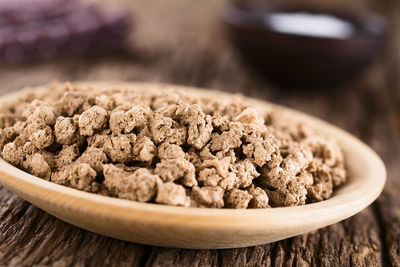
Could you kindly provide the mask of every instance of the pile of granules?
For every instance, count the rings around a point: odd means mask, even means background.
[[[55,183],[94,193],[137,201],[189,207],[226,208],[261,208],[302,205],[330,198],[334,189],[346,181],[346,174],[342,152],[336,143],[312,132],[306,124],[295,120],[279,109],[273,109],[263,114],[250,106],[240,97],[225,98],[194,95],[171,88],[155,90],[135,90],[134,86],[109,86],[107,90],[75,84],[51,84],[44,90],[25,90],[15,102],[3,103],[0,109],[0,155],[11,164],[32,174]]]

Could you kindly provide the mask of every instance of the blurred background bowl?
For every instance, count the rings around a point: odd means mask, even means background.
[[[309,6],[272,6],[265,4],[257,4],[242,3],[230,5],[223,14],[222,20],[229,35],[244,61],[249,63],[262,77],[279,86],[293,88],[332,88],[344,85],[359,75],[378,53],[383,46],[387,33],[387,24],[385,20],[377,15],[358,12],[328,11]]]

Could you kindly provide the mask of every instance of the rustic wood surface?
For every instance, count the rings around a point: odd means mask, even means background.
[[[240,61],[225,39],[218,20],[218,14],[224,5],[224,1],[189,1],[143,0],[139,1],[118,1],[135,17],[135,26],[128,49],[122,53],[99,58],[78,59],[68,58],[15,66],[5,65],[0,66],[1,94],[30,85],[37,85],[53,80],[119,80],[156,81],[198,86],[241,93],[281,104],[307,112],[333,123],[349,131],[373,147],[384,160],[388,170],[388,182],[382,195],[373,205],[347,220],[311,233],[279,242],[248,248],[221,250],[188,250],[153,247],[116,240],[85,231],[56,219],[4,189],[0,187],[0,266],[101,266],[105,265],[128,266],[205,266],[209,265],[236,266],[250,265],[299,266],[315,265],[328,266],[400,266],[400,173],[397,168],[400,161],[400,81],[399,77],[400,57],[398,46],[400,40],[399,28],[394,29],[387,50],[370,70],[354,83],[339,91],[328,92],[322,88],[317,93],[289,92],[277,89],[256,77]],[[399,2],[387,0],[380,6],[375,2],[367,6],[385,14],[395,24],[399,24]]]

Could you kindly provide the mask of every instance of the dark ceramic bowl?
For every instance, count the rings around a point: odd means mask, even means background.
[[[222,19],[231,38],[246,62],[256,69],[263,77],[280,86],[289,87],[306,88],[313,87],[328,88],[337,87],[345,84],[360,74],[382,48],[387,32],[387,24],[383,19],[375,15],[367,14],[353,14],[342,12],[328,12],[307,7],[277,7],[242,5],[232,5],[226,9]]]

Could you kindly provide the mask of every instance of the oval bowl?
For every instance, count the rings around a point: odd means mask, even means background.
[[[386,175],[384,164],[374,151],[355,137],[332,125],[297,111],[255,99],[246,98],[247,102],[262,112],[275,106],[308,123],[320,134],[336,139],[344,151],[346,164],[348,171],[348,182],[338,189],[330,199],[316,203],[293,207],[242,210],[226,209],[187,208],[137,202],[98,195],[55,184],[29,174],[0,159],[0,184],[29,202],[64,221],[93,232],[123,240],[158,246],[186,248],[228,248],[249,246],[267,243],[287,238],[318,229],[350,217],[368,206],[377,198],[384,186]],[[179,86],[144,83],[117,83],[141,91],[161,90],[165,88],[178,88],[194,94],[207,94],[213,96],[232,97],[233,94]],[[101,82],[80,83],[97,88],[107,88],[115,83]],[[21,93],[18,92],[0,97],[0,104],[14,99]],[[44,86],[36,89],[43,90]]]

